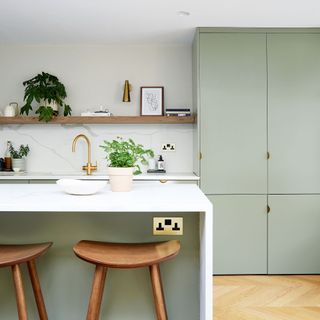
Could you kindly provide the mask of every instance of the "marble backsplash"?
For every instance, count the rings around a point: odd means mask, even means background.
[[[27,160],[27,172],[55,172],[60,173],[81,172],[82,165],[87,162],[87,146],[84,140],[78,140],[76,152],[73,154],[71,149],[73,138],[80,133],[87,135],[91,142],[92,146],[92,162],[98,164],[98,172],[106,172],[106,163],[104,151],[98,146],[105,140],[110,140],[120,136],[126,139],[131,138],[137,143],[143,144],[146,148],[150,148],[154,151],[156,155],[162,154],[165,161],[167,172],[192,172],[193,166],[192,160],[193,144],[192,146],[193,125],[166,125],[162,124],[156,125],[89,125],[62,125],[41,124],[37,125],[6,125],[0,126],[0,157],[3,157],[6,147],[6,141],[9,140],[17,147],[21,144],[28,144],[31,150]],[[162,143],[176,143],[176,152],[160,152]],[[143,171],[146,171],[147,167],[142,167]]]

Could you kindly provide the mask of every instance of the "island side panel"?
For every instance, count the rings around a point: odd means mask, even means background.
[[[213,251],[213,207],[211,203],[208,203],[206,211],[200,213],[200,276],[200,320],[209,320],[213,319],[213,277],[212,279],[213,271],[213,257],[212,259]]]

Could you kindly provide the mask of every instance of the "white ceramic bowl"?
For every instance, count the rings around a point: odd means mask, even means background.
[[[65,192],[72,195],[91,195],[96,193],[102,189],[107,185],[106,181],[88,181],[72,179],[61,179],[57,181],[56,182],[64,192]]]

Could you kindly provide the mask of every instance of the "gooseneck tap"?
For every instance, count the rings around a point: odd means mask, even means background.
[[[83,166],[82,165],[82,170],[86,170],[88,176],[92,174],[92,171],[97,170],[97,165],[92,165],[91,160],[91,145],[90,141],[87,136],[86,136],[83,134],[78,134],[74,139],[72,145],[72,152],[75,152],[76,146],[78,139],[82,138],[87,142],[88,148],[88,157],[87,164]]]

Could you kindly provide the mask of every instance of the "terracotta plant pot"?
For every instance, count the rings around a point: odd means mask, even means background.
[[[107,173],[108,173],[110,181],[111,189],[114,192],[127,192],[132,190],[133,172],[133,168],[126,168],[108,167]]]

